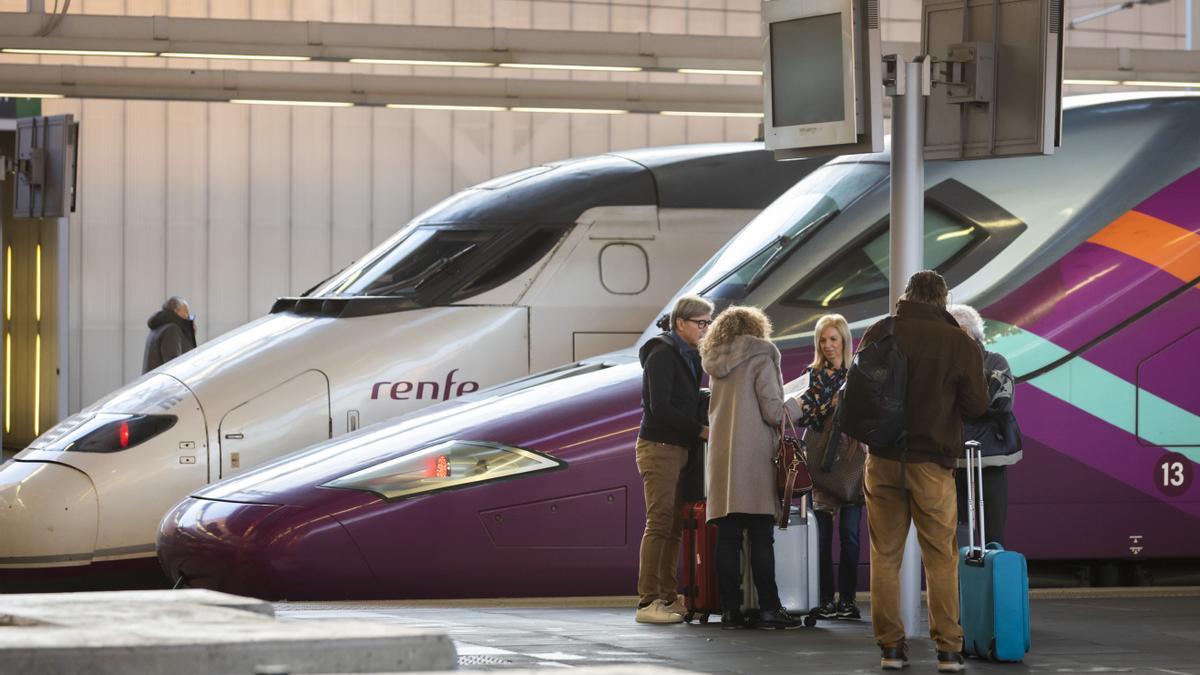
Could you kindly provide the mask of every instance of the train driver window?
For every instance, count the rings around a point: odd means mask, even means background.
[[[329,289],[330,294],[356,296],[389,296],[414,294],[424,286],[431,285],[449,273],[457,273],[465,269],[462,259],[482,248],[501,234],[501,230],[418,227],[385,254],[344,278],[335,288]],[[323,294],[324,289],[319,289],[316,294]]]
[[[532,267],[546,256],[562,238],[569,228],[565,227],[541,227],[530,232],[525,236],[516,238],[510,237],[503,250],[494,252],[485,260],[481,260],[472,272],[474,276],[464,285],[452,294],[452,300],[459,300],[485,292],[506,283]]]
[[[833,309],[873,296],[886,295],[888,287],[889,245],[889,229],[885,226],[837,256],[813,277],[790,292],[784,302],[791,305],[814,306]],[[985,238],[983,230],[927,204],[925,210],[924,260],[926,269],[944,270],[953,259],[971,248]]]

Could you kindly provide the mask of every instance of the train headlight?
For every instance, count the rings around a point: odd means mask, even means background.
[[[565,467],[565,462],[538,452],[500,443],[473,441],[452,440],[420,449],[324,483],[322,487],[328,487],[368,491],[390,500],[443,490],[470,486]]]
[[[170,429],[177,421],[177,417],[173,415],[98,413],[88,416],[81,416],[64,430],[48,432],[34,444],[38,449],[74,452],[107,453],[117,452],[134,447]]]

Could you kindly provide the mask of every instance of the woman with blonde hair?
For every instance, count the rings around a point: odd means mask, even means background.
[[[757,308],[733,306],[720,313],[699,346],[704,370],[710,375],[709,435],[706,468],[708,494],[707,519],[718,526],[716,569],[722,608],[722,627],[729,630],[743,627],[740,609],[742,594],[739,566],[744,532],[749,532],[751,569],[761,611],[758,627],[764,629],[790,629],[802,625],[782,608],[775,579],[774,540],[773,530],[778,508],[773,461],[784,413],[783,386],[779,351],[770,340],[772,326],[767,316]]]
[[[855,601],[860,550],[859,534],[863,500],[862,487],[863,455],[853,440],[841,436],[837,442],[843,456],[839,461],[856,462],[857,488],[850,494],[839,497],[815,485],[812,494],[813,507],[819,534],[820,604],[814,611],[815,616],[826,619],[860,619],[861,615]],[[806,373],[810,384],[800,397],[789,401],[798,424],[807,427],[806,439],[810,454],[817,450],[824,451],[829,442],[829,434],[837,432],[832,427],[832,419],[837,400],[837,393],[845,382],[848,366],[852,357],[852,338],[847,321],[841,314],[826,314],[819,318],[814,329],[814,358]],[[840,550],[837,589],[839,599],[835,603],[832,552],[833,519],[838,515]],[[810,466],[815,480],[819,479],[816,467]]]

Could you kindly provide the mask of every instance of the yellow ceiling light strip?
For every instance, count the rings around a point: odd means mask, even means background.
[[[65,97],[60,94],[32,93],[0,93],[0,98],[13,98],[36,99],[59,99]]]
[[[33,420],[35,437],[40,435],[40,399],[41,353],[41,337],[39,332],[35,339],[35,362],[34,385],[34,411]]]
[[[5,419],[4,423],[5,433],[11,432],[11,372],[12,368],[11,351],[11,333],[6,331],[5,336]]]
[[[11,311],[12,305],[12,247],[10,244],[6,250],[5,277],[5,317],[6,321],[11,321],[12,315]]]
[[[40,322],[42,311],[42,249],[40,244],[36,245],[35,264],[35,320]]]

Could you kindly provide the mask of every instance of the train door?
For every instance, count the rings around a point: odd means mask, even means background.
[[[325,373],[315,369],[303,372],[278,384],[230,410],[222,419],[218,429],[220,453],[217,478],[223,479],[239,473],[280,455],[279,448],[300,449],[331,438],[329,382]]]

